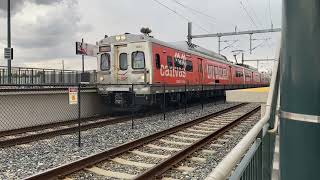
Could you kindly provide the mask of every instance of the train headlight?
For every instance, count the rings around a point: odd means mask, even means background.
[[[99,79],[100,79],[101,82],[102,80],[103,82],[104,78],[102,75]]]
[[[121,35],[120,38],[123,42],[126,38],[126,36],[125,35]]]
[[[142,80],[146,79],[145,78],[145,76],[143,75],[139,78]]]
[[[121,36],[116,36],[116,41],[120,41],[121,40]]]

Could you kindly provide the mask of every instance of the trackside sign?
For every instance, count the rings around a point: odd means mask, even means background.
[[[79,42],[76,42],[76,54],[78,55],[82,55],[96,57],[98,52],[98,46],[91,44]]]
[[[78,88],[76,87],[71,87],[68,89],[69,93],[69,104],[71,105],[78,104]]]

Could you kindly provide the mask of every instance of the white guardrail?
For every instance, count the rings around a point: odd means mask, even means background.
[[[223,180],[228,178],[234,169],[244,156],[257,138],[259,133],[263,130],[265,126],[268,126],[268,122],[270,119],[272,110],[275,110],[277,102],[278,96],[279,90],[278,92],[279,86],[279,59],[274,65],[273,69],[273,73],[271,81],[270,88],[266,105],[266,111],[264,117],[259,121],[256,124],[243,138],[227,155],[208,176],[205,180]],[[271,133],[275,130],[278,123],[275,121],[275,126]]]

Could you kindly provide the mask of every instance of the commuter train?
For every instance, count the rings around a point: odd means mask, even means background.
[[[131,103],[149,105],[161,103],[165,96],[168,101],[180,102],[187,98],[198,97],[202,94],[208,97],[223,93],[225,89],[246,87],[265,86],[269,85],[269,78],[266,74],[257,72],[259,71],[246,65],[232,63],[223,56],[216,53],[187,42],[167,43],[156,39],[147,35],[138,35],[126,33],[121,35],[106,37],[97,43],[99,47],[98,58],[98,66],[97,76],[99,93],[104,96],[107,103],[124,107],[128,107]]]

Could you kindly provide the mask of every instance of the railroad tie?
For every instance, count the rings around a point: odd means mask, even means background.
[[[136,175],[128,174],[129,173],[116,172],[102,169],[94,166],[94,167],[89,168],[85,168],[85,170],[86,170],[93,173],[104,176],[116,178],[121,179],[132,179],[136,177]]]
[[[206,162],[206,159],[205,158],[197,157],[192,157],[187,159],[189,159],[189,160],[198,162],[202,163]]]
[[[177,180],[179,179],[175,179],[170,177],[163,177],[162,180]]]
[[[192,133],[182,132],[177,132],[180,134],[192,136],[197,136],[204,137],[207,135],[201,134]]]
[[[218,129],[216,128],[210,127],[198,126],[194,126],[193,128],[201,130],[209,131],[213,131]]]
[[[204,153],[211,154],[215,154],[217,152],[213,150],[207,150],[205,149],[201,151]]]
[[[187,140],[196,141],[200,139],[198,138],[194,138],[181,136],[173,135],[169,135],[170,137],[178,139]]]
[[[181,142],[167,140],[161,139],[159,141],[169,144],[180,145],[187,146],[192,144],[193,143]]]
[[[136,150],[132,150],[134,151],[130,151],[131,153],[142,156],[149,157],[157,158],[161,159],[165,159],[170,157],[170,155],[164,155],[149,153],[144,152]]]
[[[157,149],[169,151],[180,151],[183,149],[177,148],[167,147],[159,146],[151,144],[147,144],[146,147],[153,148],[153,149]]]
[[[175,168],[173,168],[179,171],[188,172],[192,172],[195,168],[190,167],[186,166],[180,166]]]
[[[114,162],[125,165],[133,166],[143,168],[150,168],[154,166],[156,164],[151,164],[139,162],[132,161],[120,158],[112,158],[114,159],[110,159]]]
[[[192,132],[203,133],[207,133],[205,134],[209,133],[212,133],[212,131],[199,130],[190,128],[187,129],[187,130]]]

